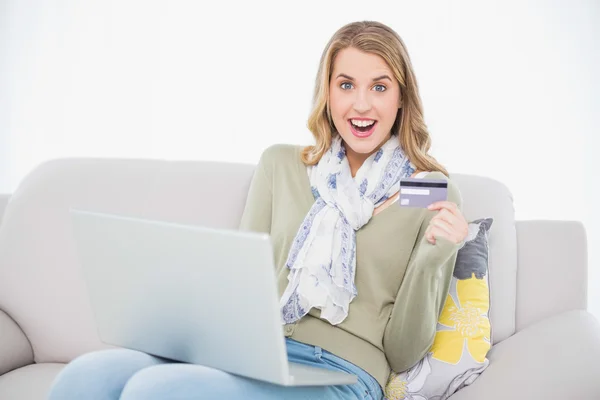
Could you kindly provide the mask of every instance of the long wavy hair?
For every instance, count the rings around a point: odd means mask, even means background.
[[[332,121],[329,103],[329,88],[333,65],[337,54],[342,50],[350,47],[382,57],[391,69],[400,87],[401,106],[390,133],[399,137],[401,146],[411,162],[421,171],[439,171],[449,177],[447,170],[431,156],[427,154],[431,146],[431,139],[423,117],[422,105],[414,72],[405,44],[396,32],[384,24],[373,21],[361,21],[347,24],[335,32],[323,51],[315,83],[312,109],[307,124],[317,143],[302,150],[302,161],[307,165],[315,165],[331,145],[333,135],[338,134]]]

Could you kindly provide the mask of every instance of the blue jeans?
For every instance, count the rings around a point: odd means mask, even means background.
[[[358,383],[352,385],[296,387],[286,387],[241,377],[214,369],[193,364],[179,363],[132,350],[124,349],[106,350],[89,353],[75,359],[62,370],[54,382],[48,400],[140,400],[245,399],[299,400],[360,399],[381,400],[383,396],[380,385],[372,376],[353,364],[321,348],[286,339],[288,357],[290,361],[328,369],[355,373],[358,377]]]

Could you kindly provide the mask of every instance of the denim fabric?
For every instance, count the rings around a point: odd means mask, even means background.
[[[100,351],[86,354],[72,361],[57,377],[51,389],[48,400],[142,400],[242,399],[289,400],[335,400],[358,399],[381,400],[383,396],[381,388],[375,379],[358,367],[318,347],[308,345],[286,338],[289,361],[334,370],[339,370],[356,374],[360,378],[357,384],[320,387],[285,387],[238,376],[214,369],[197,365],[175,362],[132,350],[122,349]]]
[[[382,388],[375,378],[357,366],[319,347],[305,344],[286,337],[287,352],[289,361],[323,368],[351,373],[358,376],[358,384],[348,386],[356,390],[356,398],[361,399],[366,399],[381,400],[383,396]],[[340,397],[342,399],[351,398],[353,397]]]

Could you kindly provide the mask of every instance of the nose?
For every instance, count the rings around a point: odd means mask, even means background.
[[[367,93],[366,94],[364,90],[358,90],[355,97],[353,106],[354,110],[358,113],[364,113],[370,110],[371,108],[371,104],[370,99]]]

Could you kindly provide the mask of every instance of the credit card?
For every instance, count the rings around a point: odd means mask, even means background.
[[[409,207],[426,208],[431,204],[438,201],[443,201],[447,200],[447,181],[442,179],[403,178],[400,181],[399,205],[403,207]]]

